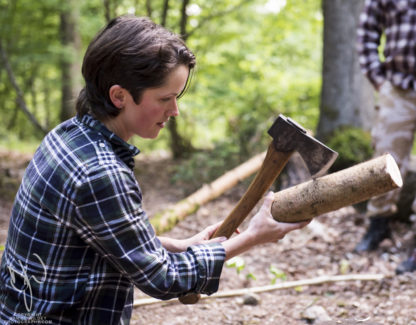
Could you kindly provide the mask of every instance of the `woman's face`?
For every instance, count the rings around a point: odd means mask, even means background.
[[[161,130],[165,127],[167,122],[171,116],[179,116],[179,111],[177,101],[177,96],[181,93],[185,86],[188,78],[189,70],[185,65],[180,65],[170,73],[164,85],[160,87],[147,89],[142,93],[142,97],[140,103],[136,104],[128,91],[125,92],[125,96],[124,107],[116,118],[122,123],[117,123],[118,135],[127,142],[133,135],[137,135],[143,138],[156,138]]]

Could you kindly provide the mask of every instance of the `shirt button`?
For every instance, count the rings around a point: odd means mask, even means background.
[[[105,144],[103,143],[99,143],[99,146],[102,148],[106,147],[105,146]]]

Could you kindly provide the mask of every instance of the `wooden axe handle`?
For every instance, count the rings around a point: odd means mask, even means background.
[[[232,235],[264,195],[268,191],[287,163],[293,152],[277,152],[272,141],[269,146],[263,164],[243,196],[234,208],[214,234],[212,238],[224,236],[228,238]]]
[[[256,176],[243,196],[232,211],[213,235],[212,238],[220,237],[224,236],[228,238],[232,235],[271,186],[284,168],[293,152],[277,152],[272,141],[269,146],[263,163]],[[199,301],[200,294],[190,293],[179,298],[179,301],[184,304],[194,304]]]
[[[322,214],[347,206],[361,202],[389,191],[401,187],[403,183],[399,169],[393,157],[389,153],[379,157],[332,174],[321,177],[275,193],[274,200],[272,207],[272,214],[275,220],[282,222],[297,222],[311,219]]]

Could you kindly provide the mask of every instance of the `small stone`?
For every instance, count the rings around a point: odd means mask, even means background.
[[[260,297],[258,295],[251,293],[247,294],[246,293],[243,297],[243,304],[246,305],[257,306],[260,302]]]
[[[302,316],[302,318],[307,320],[310,321],[315,322],[330,321],[331,319],[324,308],[321,306],[315,305],[310,307],[303,311]]]

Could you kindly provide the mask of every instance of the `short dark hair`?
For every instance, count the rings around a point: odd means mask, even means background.
[[[88,47],[83,61],[82,72],[85,82],[85,87],[81,90],[76,103],[76,108],[78,115],[82,116],[88,113],[101,120],[117,116],[120,111],[113,104],[109,96],[109,90],[112,86],[117,84],[129,91],[136,103],[140,102],[142,93],[146,89],[162,86],[170,72],[180,65],[185,65],[191,71],[195,64],[195,56],[186,46],[182,39],[177,35],[150,20],[149,18],[126,15],[111,20],[105,28],[97,34]]]

